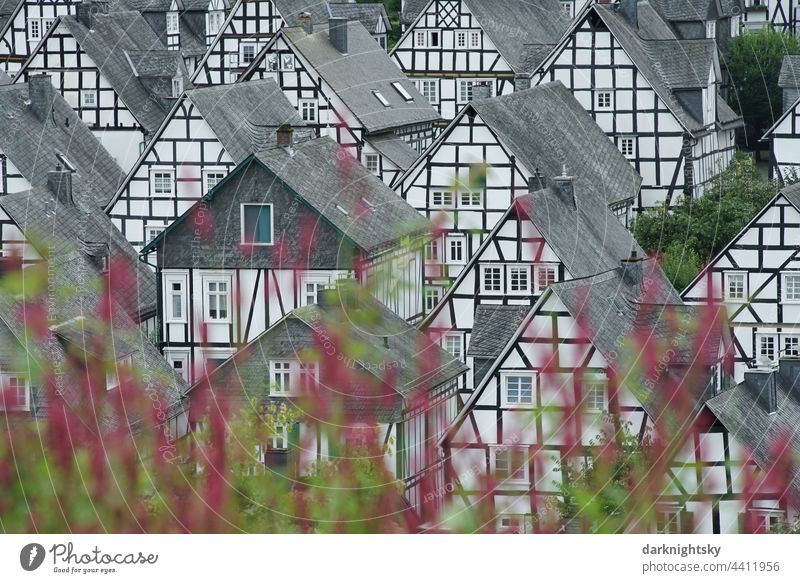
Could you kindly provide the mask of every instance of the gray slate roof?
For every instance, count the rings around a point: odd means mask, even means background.
[[[778,82],[779,87],[784,88],[796,88],[800,89],[800,55],[786,55],[783,59]]]
[[[652,0],[657,8],[668,20],[678,22],[685,22],[715,20],[719,18],[735,16],[744,13],[744,3],[740,0]]]
[[[59,257],[73,254],[81,249],[81,240],[91,243],[107,243],[111,265],[125,266],[125,280],[112,287],[113,296],[127,314],[136,319],[138,315],[152,314],[156,310],[157,296],[155,274],[148,266],[138,260],[136,252],[124,236],[104,213],[95,210],[90,212],[75,206],[68,206],[57,201],[49,191],[41,188],[0,197],[0,206],[18,226],[28,240],[42,257]]]
[[[260,161],[339,230],[347,236],[362,249],[370,253],[380,252],[403,237],[427,234],[433,229],[431,224],[378,178],[351,157],[345,150],[329,137],[323,137],[295,145],[291,153],[281,147],[261,152],[256,156]]]
[[[383,20],[386,31],[391,31],[392,27],[384,4],[380,3],[328,2],[329,11],[331,16],[340,18],[344,18],[350,21],[358,20],[369,32],[376,32],[379,20]]]
[[[406,322],[376,300],[367,301],[362,298],[357,309],[327,308],[317,305],[297,309],[257,338],[215,370],[209,380],[211,390],[218,394],[229,394],[240,390],[248,400],[267,400],[269,377],[263,373],[272,359],[320,360],[321,374],[320,392],[332,391],[332,400],[343,398],[349,421],[375,419],[386,424],[402,420],[403,398],[413,395],[417,390],[431,391],[458,377],[468,369],[465,365],[440,348],[437,343]],[[336,359],[314,358],[314,349],[320,331],[334,338],[343,333],[348,340],[339,349],[353,362],[352,369],[361,371],[373,379],[374,383],[362,382],[363,377],[356,375],[349,386],[326,385],[326,367]]]
[[[348,55],[342,55],[329,41],[327,25],[315,27],[313,34],[309,35],[300,27],[285,28],[280,32],[295,49],[320,75],[369,133],[375,133],[419,123],[429,123],[439,119],[439,114],[419,92],[360,22],[348,22]],[[397,81],[412,98],[408,103],[393,86]],[[252,69],[260,64],[271,45],[267,45],[251,66]],[[389,103],[389,107],[385,107],[374,94],[378,90]]]
[[[776,373],[777,405],[776,414],[769,415],[758,402],[754,393],[747,385],[746,381],[708,400],[705,404],[723,424],[731,435],[750,450],[756,463],[766,472],[776,460],[776,449],[777,444],[786,445],[795,461],[800,453],[800,377]],[[795,496],[800,495],[800,468],[796,463],[792,469],[790,485]]]
[[[427,6],[431,0],[401,0],[402,3],[400,15],[400,20],[402,24],[407,25],[412,23]]]
[[[142,125],[148,133],[155,132],[164,120],[169,110],[169,105],[165,99],[171,96],[171,79],[177,75],[183,76],[185,88],[190,88],[189,75],[178,51],[168,51],[144,19],[138,12],[127,11],[98,16],[91,32],[72,16],[61,16],[61,23],[68,29],[81,47],[96,64],[125,105]],[[146,81],[157,77],[164,80],[160,86]]]
[[[476,308],[473,327],[467,355],[478,358],[497,358],[515,333],[530,310],[530,306],[524,305],[520,306],[508,305],[481,305]]]
[[[47,188],[47,173],[60,164],[56,154],[64,155],[76,169],[73,179],[73,190],[76,202],[84,208],[102,208],[108,202],[124,179],[124,174],[115,161],[71,107],[53,87],[52,94],[52,116],[46,123],[37,117],[29,105],[28,84],[0,85],[0,149],[19,170],[34,188]]]
[[[186,97],[196,108],[210,126],[225,149],[238,164],[256,152],[275,145],[275,137],[277,128],[285,124],[299,127],[304,125],[295,108],[290,104],[275,81],[271,79],[266,79],[233,84],[196,88],[185,92]]]
[[[538,168],[545,180],[561,175],[564,163],[568,164],[567,172],[575,176],[580,187],[611,204],[633,198],[638,193],[642,180],[628,161],[566,88],[558,81],[493,99],[474,101],[471,106],[498,136],[504,144],[531,173]]]
[[[384,132],[386,133],[376,134],[368,138],[368,143],[377,150],[380,154],[388,159],[396,165],[403,171],[408,169],[421,155],[393,132]]]

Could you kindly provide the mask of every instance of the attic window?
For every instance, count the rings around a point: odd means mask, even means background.
[[[349,216],[349,212],[346,209],[339,205],[336,205],[336,209],[346,216]]]
[[[390,107],[390,103],[388,101],[379,91],[372,91],[375,96],[381,103],[384,107]]]
[[[370,209],[375,209],[376,207],[374,204],[365,198],[362,197],[361,200],[364,204],[364,205]]]
[[[413,98],[399,82],[393,82],[392,85],[405,101],[409,102],[413,101]]]
[[[177,12],[168,12],[166,15],[166,29],[167,34],[179,34],[179,16]]]

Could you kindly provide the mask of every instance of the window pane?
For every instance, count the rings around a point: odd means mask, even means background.
[[[246,205],[243,207],[244,213],[244,241],[249,243],[260,244],[268,244],[272,243],[271,221],[271,206],[267,205]]]

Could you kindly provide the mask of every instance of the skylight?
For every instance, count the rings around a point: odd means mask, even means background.
[[[398,93],[402,96],[404,100],[408,102],[413,101],[413,97],[407,92],[400,82],[393,82],[392,85]]]
[[[349,212],[341,206],[340,205],[336,205],[336,209],[346,216],[349,216]]]
[[[375,96],[381,103],[384,107],[390,107],[390,103],[388,101],[379,91],[372,91]]]

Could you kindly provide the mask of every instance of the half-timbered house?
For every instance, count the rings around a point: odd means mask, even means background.
[[[297,108],[304,121],[323,135],[328,135],[347,148],[372,172],[389,184],[430,144],[434,136],[433,122],[439,119],[438,113],[392,61],[361,23],[333,17],[315,27],[312,14],[305,14],[301,26],[284,28],[260,51],[241,79],[273,78],[278,83],[291,103]],[[393,137],[399,137],[405,145],[398,141]]]
[[[488,83],[492,95],[504,95],[530,86],[529,76],[533,69],[557,42],[567,27],[569,19],[557,0],[540,0],[521,2],[514,0],[430,0],[391,51],[392,58],[447,121],[453,119],[460,109],[472,99],[472,89],[476,83]]]
[[[0,67],[6,73],[13,76],[27,59],[39,43],[46,32],[60,15],[76,13],[81,0],[10,0],[3,3],[0,18],[0,22],[3,26],[0,32]],[[95,3],[107,7],[107,3],[99,3]]]
[[[174,367],[193,371],[217,365],[296,308],[316,303],[320,292],[342,278],[354,278],[371,289],[378,300],[404,319],[415,321],[422,315],[422,247],[430,231],[430,223],[327,136],[292,144],[289,130],[281,132],[280,147],[263,151],[248,159],[142,251],[156,267],[162,302],[160,310],[163,352]]]
[[[782,99],[783,113],[761,139],[770,142],[770,177],[782,181],[795,181],[800,178],[800,56],[794,55],[786,55],[783,60],[778,82],[782,92]]]
[[[653,0],[653,5],[666,21],[670,23],[680,38],[685,39],[715,39],[720,49],[725,51],[731,38],[738,36],[740,32],[742,16],[744,12],[744,2],[740,0]]]
[[[295,309],[214,371],[190,392],[209,390],[216,402],[235,398],[244,408],[254,403],[275,405],[277,411],[284,403],[298,411],[302,418],[290,427],[280,426],[275,437],[258,449],[258,458],[273,470],[292,465],[294,479],[312,462],[350,456],[367,454],[382,461],[404,486],[404,494],[414,510],[424,510],[421,479],[438,470],[439,487],[443,486],[440,459],[430,454],[433,444],[441,437],[458,412],[457,380],[466,367],[369,294],[347,282],[322,293],[317,304]]]
[[[15,81],[27,81],[31,75],[50,74],[54,86],[126,172],[130,171],[148,141],[160,127],[178,97],[189,87],[188,73],[179,54],[166,49],[141,15],[133,11],[118,11],[111,14],[97,14],[82,9],[77,17],[61,16],[45,34],[40,44],[15,77]]]
[[[718,93],[720,59],[713,40],[679,40],[670,26],[647,1],[622,0],[617,5],[589,3],[578,15],[563,38],[534,74],[533,83],[561,80],[633,165],[644,180],[636,208],[674,202],[679,195],[699,196],[708,180],[728,165],[734,150],[734,130],[742,122]]]
[[[271,79],[246,83],[192,89],[184,92],[154,135],[106,208],[107,212],[132,244],[138,249],[191,207],[235,166],[254,153],[275,144],[276,129],[285,123],[298,128],[304,124],[296,111],[283,96],[279,87]]]
[[[791,185],[779,192],[703,270],[682,293],[684,301],[695,304],[723,304],[727,309],[733,335],[736,379],[741,380],[746,369],[777,362],[779,356],[800,357],[800,185]]]
[[[487,235],[506,214],[515,198],[542,187],[565,170],[577,176],[579,197],[596,197],[613,210],[627,227],[630,206],[638,193],[641,180],[626,159],[561,83],[553,83],[491,99],[477,99],[466,106],[437,138],[434,143],[397,182],[394,188],[402,198],[431,220],[437,226],[437,238],[429,244],[426,256],[426,299],[430,310],[478,250]]]
[[[350,0],[343,2],[331,2],[327,4],[330,17],[341,18],[351,21],[359,21],[382,48],[388,49],[388,33],[393,30],[384,3],[361,3],[354,0]]]
[[[758,30],[768,27],[778,30],[796,33],[800,14],[796,0],[745,0],[743,26],[750,30]]]

